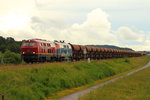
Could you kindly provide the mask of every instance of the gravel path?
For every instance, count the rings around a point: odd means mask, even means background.
[[[140,68],[135,70],[123,75],[113,79],[107,81],[92,87],[84,90],[79,91],[64,97],[57,100],[78,100],[79,97],[85,94],[90,92],[91,91],[103,86],[107,84],[115,81],[119,79],[130,75],[139,71],[148,67],[150,67],[150,61],[148,64]]]

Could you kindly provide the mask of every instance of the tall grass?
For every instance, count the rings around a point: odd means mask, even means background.
[[[57,63],[53,63],[35,64],[11,66],[1,66],[0,69],[0,94],[5,94],[5,100],[42,100],[46,97],[51,95],[56,92],[75,87],[81,86],[95,81],[103,78],[107,77],[126,71],[142,66],[148,62],[150,57],[146,56],[145,57],[129,58],[112,59],[99,61],[92,61],[91,63],[87,63],[83,61],[77,62],[69,62]]]
[[[105,86],[98,89],[94,91],[92,91],[89,93],[79,98],[81,99],[78,100],[150,100],[150,85],[149,87],[150,79],[150,68],[148,68],[143,70],[142,70],[130,76],[128,76],[113,83],[106,85]]]

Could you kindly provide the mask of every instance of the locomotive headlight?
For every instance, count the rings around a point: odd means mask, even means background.
[[[35,54],[35,52],[32,53]]]
[[[22,54],[25,54],[25,52],[22,52]]]

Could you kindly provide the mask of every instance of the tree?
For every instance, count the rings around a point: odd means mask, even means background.
[[[14,38],[10,37],[8,37],[5,39],[4,37],[0,36],[0,52],[5,52],[7,50],[17,53],[20,53],[20,47],[22,42],[20,41],[15,41]]]
[[[6,45],[2,44],[0,44],[0,52],[3,52],[1,53],[5,52],[6,48]]]
[[[5,37],[4,39],[1,35],[0,38],[0,45],[6,44],[5,43]]]
[[[7,44],[11,43],[15,43],[15,42],[14,38],[10,37],[8,37],[6,38],[6,42]]]
[[[12,43],[7,45],[7,49],[11,51],[16,53],[20,53],[20,45],[19,45],[16,43]]]

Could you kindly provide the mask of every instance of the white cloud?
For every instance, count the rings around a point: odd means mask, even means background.
[[[146,50],[150,51],[150,34],[143,31],[134,26],[135,27],[128,28],[130,27],[127,27],[123,26],[125,27],[120,27],[116,32],[116,37],[117,35],[120,44],[127,47],[131,48],[135,50],[142,51],[142,50]]]
[[[34,0],[1,0],[0,7],[0,16],[13,16],[17,15],[22,16],[30,16],[34,14],[35,14],[36,9],[35,6]]]
[[[74,40],[75,42],[79,42],[79,39],[82,44],[116,44],[116,40],[113,34],[110,33],[111,29],[111,24],[108,20],[108,17],[109,15],[100,9],[96,9],[94,10],[88,14],[87,19],[81,24],[73,24],[69,29],[70,34],[72,35],[70,36],[74,38],[70,40]]]
[[[150,51],[150,44],[146,44],[148,45],[132,45],[128,46],[128,47],[133,49],[137,51]]]
[[[111,32],[110,34],[111,28],[111,24],[108,20],[108,17],[109,15],[100,9],[99,8],[94,10],[89,13],[86,20],[81,24],[75,23],[77,24],[70,25],[70,26],[68,25],[61,27],[63,24],[62,25],[58,25],[60,24],[56,22],[58,21],[53,21],[50,19],[44,20],[37,17],[32,18],[32,20],[31,25],[33,29],[39,36],[46,35],[46,38],[51,37],[51,39],[62,39],[66,40],[70,42],[84,44],[117,44],[117,41],[115,37]]]
[[[143,31],[139,30],[135,32],[131,29],[130,28],[125,26],[126,27],[121,27],[116,31],[118,32],[116,32],[118,37],[119,37],[120,40],[128,42],[133,41],[141,42],[145,40],[142,40],[145,38],[145,34],[143,34]]]
[[[23,29],[27,26],[29,21],[30,21],[31,16],[33,16],[36,12],[37,11],[35,5],[34,0],[1,0],[0,7],[0,30],[4,31],[13,30],[18,30]]]

